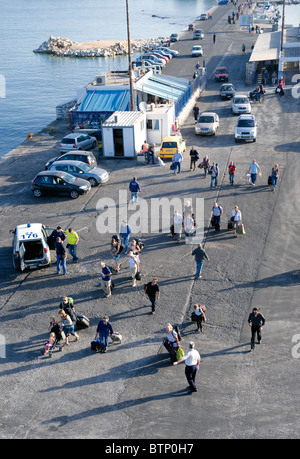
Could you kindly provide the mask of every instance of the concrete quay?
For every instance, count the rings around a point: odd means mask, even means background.
[[[214,138],[195,138],[192,113],[181,128],[187,147],[181,175],[173,176],[168,166],[137,166],[135,161],[104,160],[99,163],[110,172],[110,180],[105,186],[93,189],[90,194],[75,201],[65,198],[34,198],[30,190],[31,180],[58,151],[57,146],[66,129],[62,122],[55,122],[55,136],[38,135],[25,142],[0,160],[1,269],[0,334],[5,340],[5,358],[0,358],[1,396],[0,438],[6,439],[103,438],[102,446],[113,440],[159,440],[188,441],[195,444],[193,453],[200,450],[199,439],[297,438],[300,432],[299,415],[299,340],[300,328],[298,306],[300,276],[299,269],[299,228],[300,198],[298,181],[299,173],[299,99],[293,98],[289,89],[281,99],[269,87],[264,103],[252,106],[258,125],[258,140],[255,144],[234,143],[234,128],[236,117],[232,116],[229,102],[221,102],[218,95],[219,85],[213,79],[213,69],[221,63],[228,67],[231,81],[241,93],[250,89],[244,85],[245,67],[253,37],[226,22],[232,5],[217,8],[212,20],[200,23],[206,35],[202,43],[209,78],[207,89],[197,102],[201,110],[214,110],[220,115],[220,130]],[[101,211],[97,206],[100,198],[109,197],[118,202],[119,190],[127,190],[129,181],[136,174],[142,188],[141,196],[151,205],[151,197],[205,198],[205,220],[208,225],[212,205],[216,199],[225,210],[219,235],[205,225],[205,247],[211,261],[204,264],[202,280],[194,280],[195,266],[190,245],[175,243],[169,234],[142,234],[145,248],[141,256],[142,280],[134,290],[131,286],[127,259],[123,254],[121,271],[114,279],[116,286],[112,296],[106,299],[99,287],[100,260],[113,265],[109,252],[110,234],[98,234],[96,223]],[[66,228],[72,226],[80,235],[78,251],[80,262],[74,265],[68,262],[68,276],[57,276],[55,266],[43,270],[20,273],[14,272],[11,261],[11,236],[9,232],[14,226],[28,221]],[[56,315],[62,295],[73,296],[77,310],[91,318],[91,328],[79,332],[81,339],[50,359],[39,354],[48,336],[47,330],[50,317]],[[198,393],[191,395],[187,390],[183,364],[173,368],[162,342],[167,322],[181,325],[182,347],[187,352],[189,341],[193,340],[202,357],[197,381]],[[99,318],[108,313],[114,329],[123,335],[123,345],[111,344],[107,354],[95,354],[89,350]],[[190,33],[184,32],[177,46],[181,56],[169,62],[166,73],[184,77],[192,76],[196,59],[189,57],[193,41]],[[202,157],[206,154],[220,166],[219,186],[212,189],[200,171],[189,172],[189,150],[194,144]],[[260,307],[266,319],[262,344],[250,353],[250,330],[247,323],[248,314],[254,306]],[[247,234],[236,239],[227,229],[227,221],[235,204],[241,209]],[[158,276],[161,293],[155,316],[150,315],[150,305],[142,286],[154,276]],[[195,302],[206,304],[208,321],[204,326],[204,333],[199,335],[189,317]],[[244,177],[254,157],[262,169],[262,178],[254,188],[246,183]],[[265,185],[271,168],[277,161],[280,169],[280,179],[275,194]],[[237,163],[236,184],[230,187],[226,168],[230,159]],[[247,54],[242,55],[241,46],[245,41]],[[216,45],[212,43],[213,31],[217,34]]]

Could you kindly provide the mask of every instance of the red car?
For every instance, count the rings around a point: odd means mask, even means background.
[[[228,72],[226,68],[227,67],[217,67],[215,71],[215,80],[216,82],[220,81],[224,81],[228,82],[228,78],[229,78]]]

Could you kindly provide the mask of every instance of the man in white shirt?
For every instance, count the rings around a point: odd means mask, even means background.
[[[185,369],[185,374],[190,388],[192,392],[197,392],[197,389],[195,385],[195,380],[196,374],[199,369],[200,362],[201,358],[199,353],[198,351],[194,349],[194,342],[190,342],[189,345],[189,350],[182,358],[172,364],[176,365],[183,361],[185,361],[186,366]]]
[[[253,159],[253,160],[249,167],[249,172],[251,175],[251,181],[253,186],[255,186],[256,182],[257,175],[258,171],[261,175],[261,169],[259,165],[257,163],[255,159]]]

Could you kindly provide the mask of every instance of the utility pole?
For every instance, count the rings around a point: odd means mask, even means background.
[[[283,41],[284,33],[285,17],[285,0],[283,0],[283,4],[282,19],[282,25],[281,38],[281,42],[280,57],[283,57]]]
[[[131,49],[130,30],[129,19],[129,9],[128,0],[126,0],[126,4],[127,22],[127,26],[128,46],[128,52],[129,68],[129,72],[130,92],[130,103],[131,111],[134,111],[134,106],[133,89],[132,72],[132,68]]]

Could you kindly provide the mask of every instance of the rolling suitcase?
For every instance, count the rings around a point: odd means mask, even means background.
[[[236,223],[234,221],[230,220],[228,220],[228,230],[234,230],[235,226]]]
[[[81,314],[77,314],[77,318],[76,323],[77,328],[79,328],[84,329],[89,327],[90,325],[90,320],[85,316]]]
[[[272,186],[272,176],[269,176],[268,179],[268,186]]]

